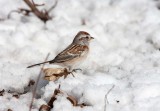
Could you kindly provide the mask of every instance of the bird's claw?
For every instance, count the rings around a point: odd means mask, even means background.
[[[66,74],[64,75],[64,79],[70,74],[72,74],[73,77],[75,77],[73,73],[77,71],[78,70],[82,71],[82,69],[78,68],[80,69],[73,69],[72,71],[68,71],[66,68]]]
[[[73,69],[72,72],[75,72],[79,70],[80,71],[81,71],[83,70],[79,68],[77,69]]]

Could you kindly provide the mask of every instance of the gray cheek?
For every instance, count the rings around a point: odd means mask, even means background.
[[[89,42],[88,41],[84,41],[84,44],[88,46],[89,44]]]

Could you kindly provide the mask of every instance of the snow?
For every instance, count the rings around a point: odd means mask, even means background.
[[[160,1],[156,0],[76,0],[59,0],[57,6],[50,14],[54,17],[45,24],[32,14],[29,16],[23,16],[22,14],[12,13],[9,19],[7,19],[7,15],[11,10],[15,10],[21,7],[28,8],[22,0],[0,0],[0,19],[6,19],[1,21],[0,22],[0,62],[0,91],[4,89],[6,92],[0,98],[0,111],[5,111],[10,108],[14,111],[28,111],[32,93],[30,91],[25,94],[20,95],[18,99],[14,97],[6,91],[10,91],[21,93],[24,91],[30,80],[36,80],[40,69],[40,67],[36,67],[29,69],[25,68],[29,65],[44,61],[46,55],[50,52],[49,60],[53,59],[60,51],[70,44],[77,32],[83,30],[88,32],[95,38],[90,45],[90,53],[87,59],[79,68],[84,69],[73,74],[76,76],[69,75],[66,79],[62,78],[55,82],[52,81],[48,82],[41,77],[37,92],[39,97],[35,99],[32,111],[37,111],[42,104],[46,104],[50,99],[55,89],[61,84],[61,90],[65,92],[65,95],[61,94],[57,95],[57,100],[53,103],[54,107],[50,111],[104,111],[105,101],[105,96],[112,86],[115,85],[115,86],[108,95],[108,103],[106,105],[106,111],[159,111],[160,107],[160,49],[160,11],[158,8]],[[79,103],[85,103],[90,105],[82,108],[73,106],[66,98],[67,94],[71,95],[77,99]],[[36,3],[45,3],[44,9],[45,8],[47,9],[54,4],[53,0],[35,0]],[[54,65],[47,65],[44,67],[59,67]],[[82,25],[82,19],[86,21],[86,25]]]

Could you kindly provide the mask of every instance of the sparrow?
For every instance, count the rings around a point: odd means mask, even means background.
[[[67,67],[67,69],[68,67],[70,71],[71,70],[76,66],[85,60],[88,54],[89,50],[89,45],[91,40],[94,39],[88,32],[83,31],[79,31],[75,37],[70,45],[56,56],[53,60],[48,61],[32,65],[31,65],[26,68],[29,68],[43,64],[47,63],[52,64],[56,64]]]

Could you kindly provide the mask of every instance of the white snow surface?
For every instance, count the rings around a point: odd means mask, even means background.
[[[57,7],[49,14],[54,17],[45,24],[33,14],[26,16],[13,12],[8,20],[7,16],[10,11],[20,8],[28,8],[22,0],[0,0],[0,19],[5,19],[0,21],[0,90],[10,91],[23,92],[28,83],[31,79],[36,80],[40,69],[40,67],[36,67],[28,69],[26,67],[31,64],[43,62],[48,52],[50,53],[49,60],[53,59],[59,52],[72,42],[72,40],[78,31],[87,31],[95,38],[90,45],[90,53],[86,61],[78,67],[84,70],[81,72],[74,73],[75,77],[69,75],[66,79],[62,78],[55,82],[51,81],[49,82],[45,81],[41,77],[37,92],[39,93],[39,98],[35,99],[32,111],[37,111],[42,104],[46,104],[52,96],[55,89],[61,84],[61,89],[66,93],[75,97],[79,103],[85,103],[90,105],[82,108],[73,106],[67,99],[65,95],[58,95],[57,100],[53,103],[54,107],[50,111],[104,111],[105,101],[105,96],[112,86],[115,85],[107,97],[106,111],[160,111],[160,31],[160,11],[158,8],[160,5],[160,0],[59,0]],[[0,96],[0,111],[5,111],[10,108],[14,111],[28,111],[31,98],[31,92],[21,95],[18,100],[9,93],[5,92],[4,96]],[[53,5],[55,0],[35,0],[36,3],[44,3],[47,4],[39,9],[47,9]],[[47,65],[44,67],[59,67],[54,65]],[[85,20],[86,25],[82,25],[82,20]]]

